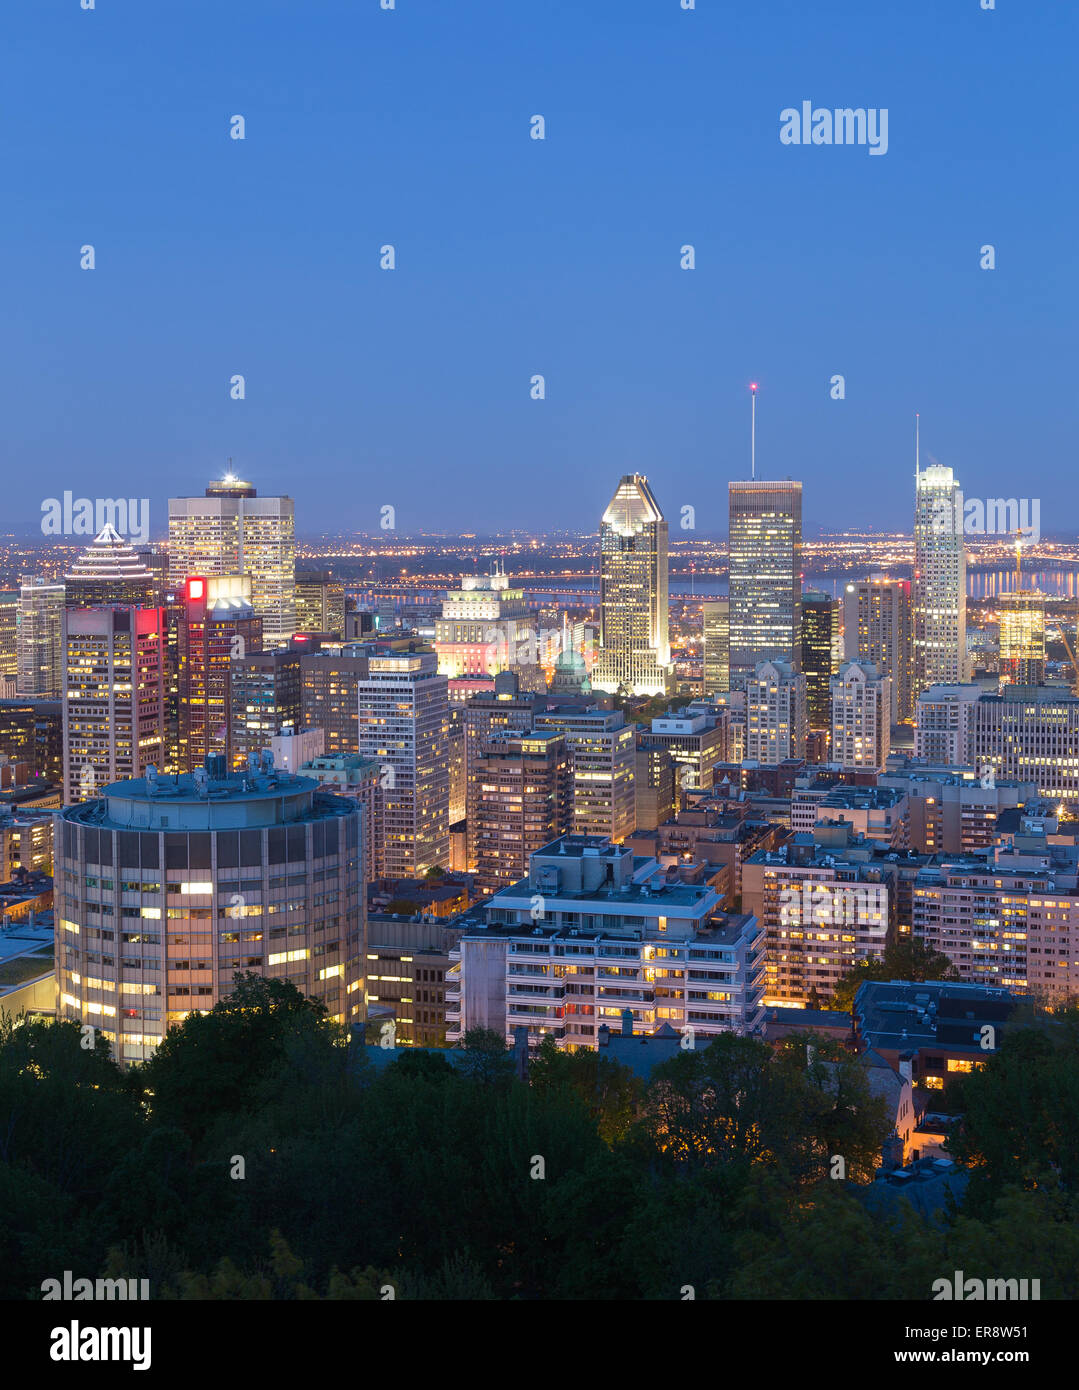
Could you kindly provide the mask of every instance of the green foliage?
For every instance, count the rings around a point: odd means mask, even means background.
[[[927,947],[921,939],[905,932],[888,942],[881,958],[858,961],[838,982],[832,997],[823,1007],[846,1013],[852,1009],[855,996],[860,985],[867,981],[882,981],[901,980],[919,983],[959,978],[948,957]]]
[[[598,1051],[561,1052],[547,1039],[522,1083],[501,1035],[478,1028],[447,1052],[405,1052],[389,1065],[374,1065],[373,1048],[350,1050],[341,1029],[288,985],[247,976],[218,1008],[175,1029],[150,1064],[123,1075],[101,1044],[86,1050],[78,1026],[43,1022],[0,1026],[0,1297],[38,1298],[42,1281],[70,1269],[79,1276],[150,1279],[152,1297],[174,1300],[680,1300],[689,1285],[698,1299],[926,1299],[934,1281],[956,1268],[1042,1278],[1042,1298],[1071,1298],[1079,1291],[1079,1024],[1074,1013],[1032,1014],[981,1071],[960,1077],[965,1123],[953,1146],[974,1173],[967,1202],[954,1220],[927,1224],[901,1196],[887,1203],[868,1185],[889,1117],[870,1094],[865,1069],[843,1046],[818,1036],[790,1037],[779,1047],[727,1034],[658,1066],[648,1084]],[[831,1177],[834,1155],[846,1159],[846,1180]]]

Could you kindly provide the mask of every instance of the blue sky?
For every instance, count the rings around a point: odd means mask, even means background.
[[[6,526],[36,525],[45,496],[150,495],[157,530],[170,492],[196,493],[232,459],[262,492],[294,495],[299,529],[377,529],[381,505],[395,505],[400,530],[589,525],[625,471],[645,471],[670,519],[692,504],[700,532],[726,531],[726,482],[748,471],[748,381],[759,380],[758,475],[804,479],[807,524],[910,527],[913,411],[921,410],[923,454],[954,467],[968,495],[1041,496],[1044,527],[1076,527],[1076,124],[1072,111],[1079,5],[1063,0],[899,0],[698,0],[691,12],[672,0],[401,0],[391,12],[369,0],[103,0],[12,0],[0,62],[0,168],[4,189],[0,387]],[[889,152],[780,144],[780,111],[801,105],[888,108]],[[396,246],[397,269],[378,268],[382,244]],[[696,270],[679,269],[679,247],[695,246]],[[545,116],[547,140],[528,138],[532,115]],[[996,246],[997,269],[979,269],[982,245]],[[228,398],[232,374],[245,375],[246,399]],[[232,115],[245,116],[246,140],[228,138]],[[96,269],[78,268],[82,245],[95,246]],[[832,375],[846,377],[846,399],[829,398]],[[546,377],[546,400],[529,398],[535,373]]]

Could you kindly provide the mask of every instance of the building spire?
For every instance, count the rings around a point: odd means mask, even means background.
[[[751,398],[751,480],[755,480],[755,462],[756,414],[756,403],[758,384],[754,382],[750,384]]]
[[[915,436],[915,454],[916,468],[915,475],[917,484],[920,474],[920,413],[916,411]]]

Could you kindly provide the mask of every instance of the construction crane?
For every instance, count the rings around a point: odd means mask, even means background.
[[[1063,620],[1060,624],[1060,636],[1073,670],[1072,693],[1079,697],[1079,661],[1077,661],[1074,649],[1067,636]],[[1019,593],[1021,589],[1021,545],[1023,533],[1021,529],[1016,531],[1016,542],[1015,594]],[[1077,616],[1077,642],[1079,642],[1079,616]]]

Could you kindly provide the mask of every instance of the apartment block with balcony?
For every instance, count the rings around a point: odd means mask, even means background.
[[[656,860],[599,837],[567,835],[531,856],[528,878],[496,895],[485,906],[483,916],[465,924],[446,983],[447,1037],[451,1042],[476,1025],[492,1028],[510,1038],[515,1027],[527,1027],[532,1043],[547,1035],[564,1047],[596,1047],[600,1025],[617,1028],[629,1012],[635,1032],[649,1034],[664,1023],[696,1037],[755,1030],[762,1017],[763,936],[753,917],[718,913],[719,896],[710,887],[668,880]]]

